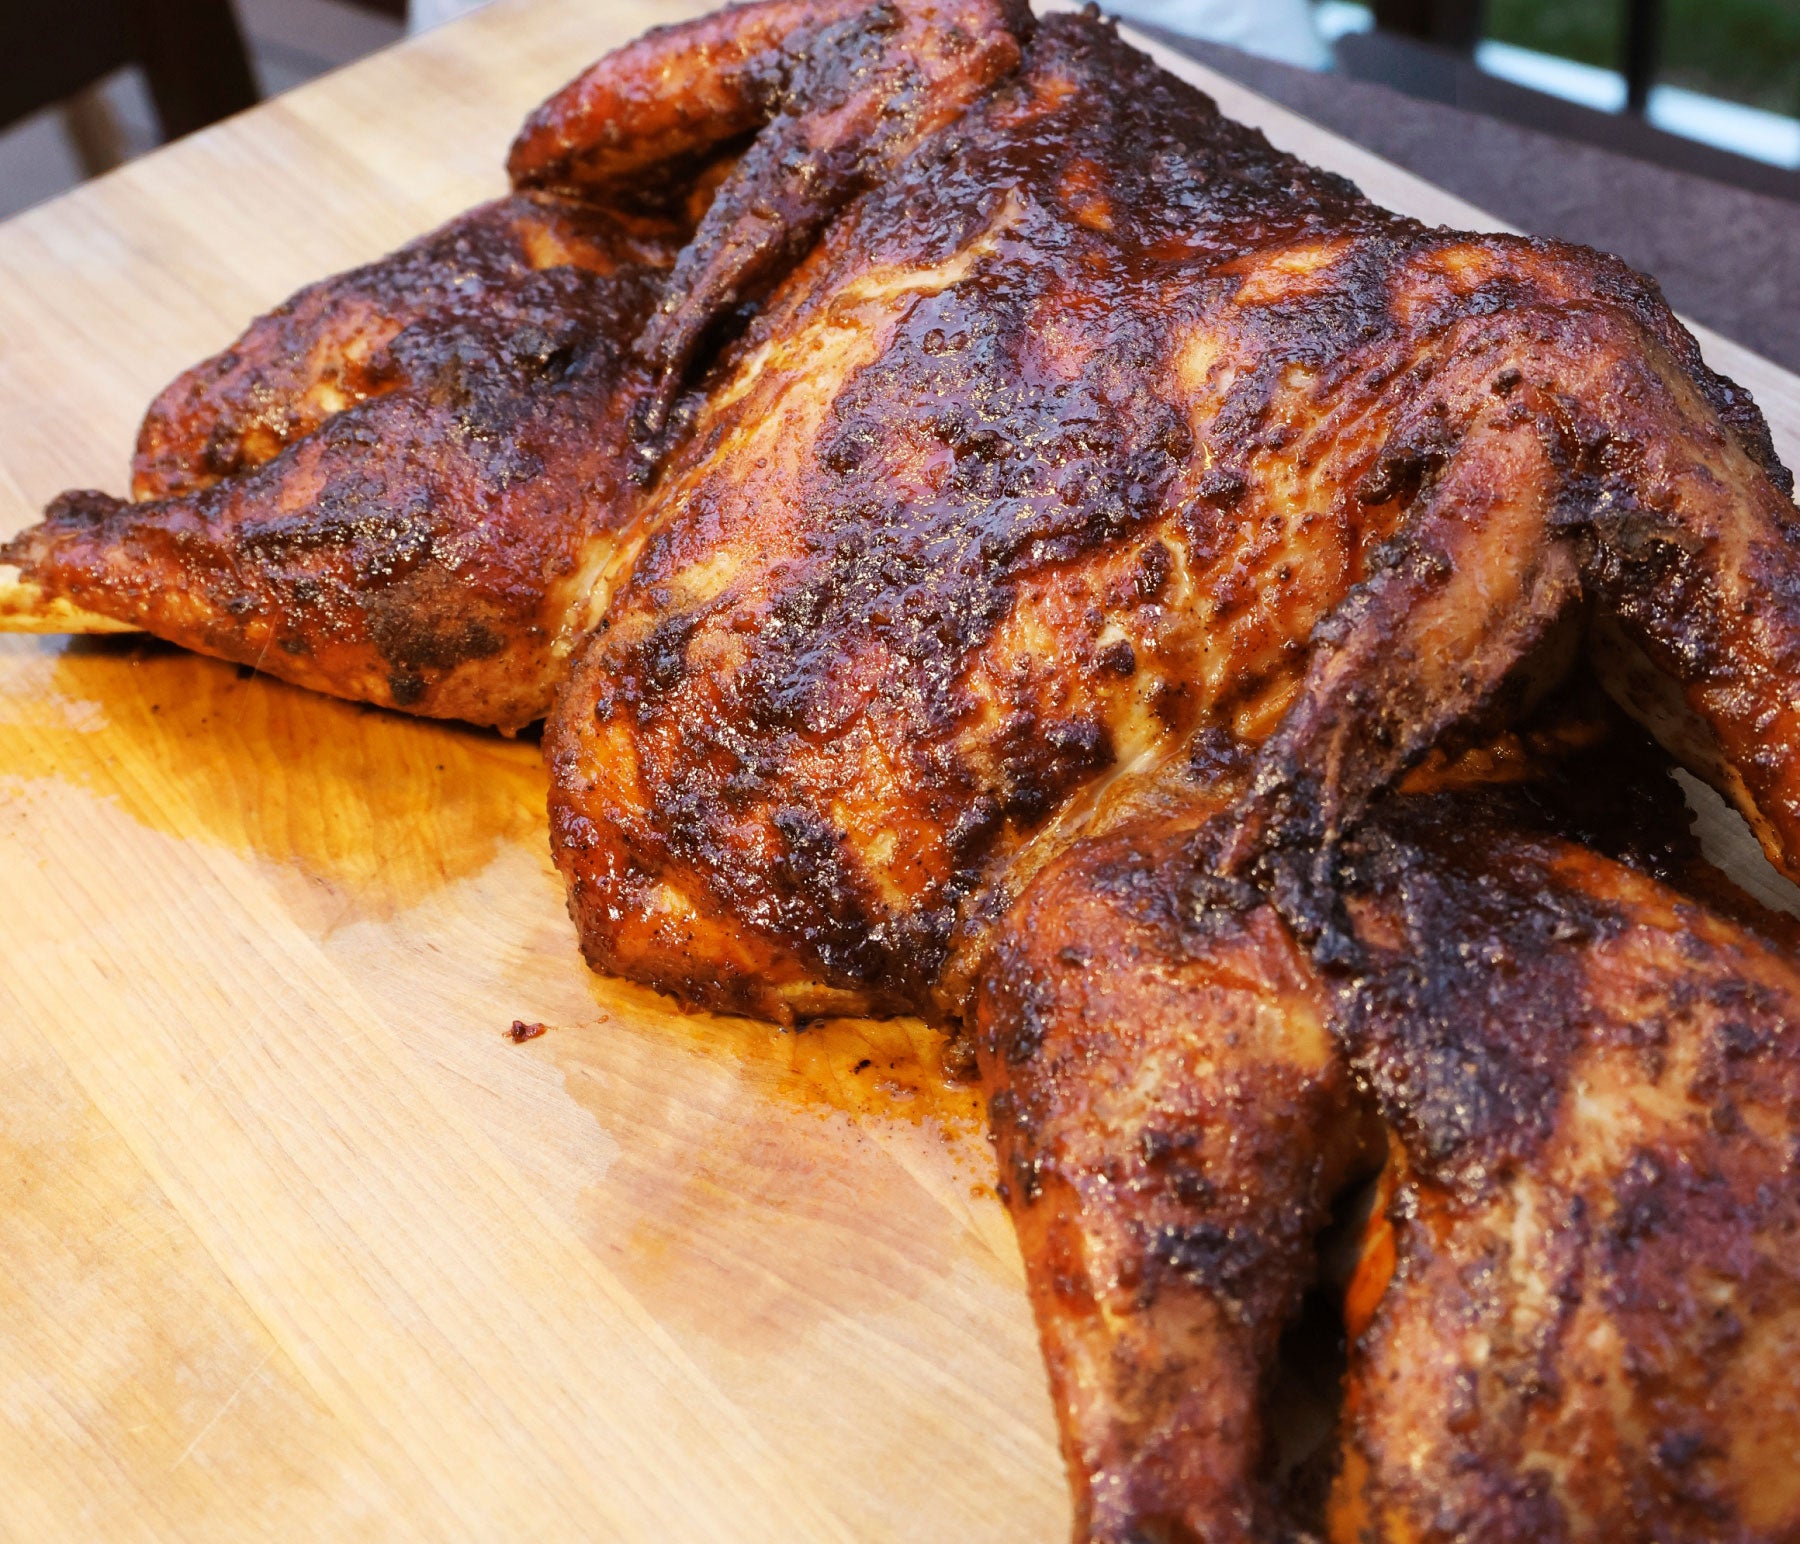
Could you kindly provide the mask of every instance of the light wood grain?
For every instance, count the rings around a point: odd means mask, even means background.
[[[479,1538],[1047,1540],[1066,1528],[1066,1502],[1020,1272],[972,1104],[933,1083],[934,1039],[917,1025],[843,1026],[805,1035],[688,1015],[582,969],[547,854],[535,747],[333,703],[144,641],[0,639],[0,1356],[0,1537],[11,1539]],[[683,6],[513,0],[189,140],[0,228],[0,530],[16,529],[65,486],[121,487],[138,415],[162,383],[302,282],[375,255],[499,189],[503,149],[523,112],[592,57]],[[1476,213],[1183,61],[1236,114],[1412,213],[1480,225]],[[1800,444],[1800,389],[1772,367],[1709,341],[1709,353],[1759,393],[1791,455]],[[515,1018],[550,1028],[523,1045],[503,1034]]]
[[[132,633],[139,630],[132,625],[85,609],[60,596],[52,596],[36,583],[20,580],[16,569],[0,564],[0,633],[33,633],[59,635]]]

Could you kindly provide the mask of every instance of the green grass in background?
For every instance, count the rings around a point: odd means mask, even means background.
[[[1800,115],[1800,0],[1667,0],[1661,81],[1789,114]],[[1488,0],[1486,34],[1493,38],[1588,63],[1617,69],[1621,59],[1624,0]]]

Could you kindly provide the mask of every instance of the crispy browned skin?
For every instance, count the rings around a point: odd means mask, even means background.
[[[1392,1172],[1351,1303],[1360,1317],[1331,1535],[1335,1540],[1493,1544],[1604,1539],[1625,1544],[1800,1540],[1800,970],[1760,938],[1592,851],[1492,824],[1457,801],[1405,801],[1357,842],[1348,885],[1367,975],[1345,1015],[1348,1054],[1394,1130]]]
[[[1529,828],[1531,808],[1404,798],[1358,835],[1373,800],[1446,739],[1514,721],[1585,645],[1620,700],[1745,809],[1774,859],[1800,871],[1800,590],[1795,511],[1755,406],[1708,370],[1651,285],[1608,258],[1551,243],[1423,230],[1272,149],[1082,16],[1029,24],[1000,0],[778,0],[654,35],[589,70],[528,123],[510,166],[536,217],[628,223],[638,270],[578,257],[552,274],[595,292],[563,311],[529,254],[469,310],[415,278],[393,304],[295,312],[295,337],[174,392],[145,426],[140,485],[172,496],[138,510],[77,495],[21,553],[54,533],[103,577],[79,602],[119,592],[216,652],[281,649],[284,674],[370,699],[503,723],[546,696],[567,647],[601,616],[549,727],[552,836],[588,959],[700,1003],[773,1015],[914,1008],[954,1022],[974,1003],[1003,1166],[1057,1393],[1086,1538],[1260,1541],[1285,1526],[1266,1409],[1276,1344],[1311,1274],[1312,1235],[1367,1151],[1369,1087],[1394,1133],[1393,1194],[1421,1208],[1391,1236],[1404,1278],[1362,1277],[1353,1444],[1333,1517],[1341,1536],[1534,1538],[1561,1519],[1571,1534],[1693,1538],[1694,1490],[1746,1539],[1792,1538],[1788,1489],[1751,1492],[1797,1424],[1770,1367],[1607,1296],[1602,1233],[1558,1234],[1580,1266],[1552,1283],[1587,1337],[1568,1362],[1602,1383],[1552,1388],[1488,1332],[1533,1310],[1536,1278],[1481,1287],[1478,1267],[1555,1210],[1589,1223],[1636,1172],[1580,1112],[1594,1068],[1657,1116],[1659,1232],[1640,1256],[1652,1288],[1712,1301],[1666,1243],[1686,1226],[1744,1265],[1732,1308],[1749,1343],[1781,1351],[1794,1313],[1769,1240],[1793,1232],[1788,970],[1750,928],[1701,915],[1647,877]],[[1474,1102],[1541,1093],[1505,1130],[1552,1122],[1502,1170],[1445,1169],[1425,1069]],[[529,543],[564,468],[579,468],[575,558],[507,567],[491,627],[486,569],[440,559],[467,530]],[[1662,1082],[1679,1048],[1731,1044],[1730,982],[1762,983],[1743,1056],[1714,1057],[1725,1104],[1764,1118],[1680,1123]],[[1454,1397],[1485,1336],[1501,1355],[1492,1421],[1413,1431]],[[531,308],[601,320],[590,352],[514,347]],[[1466,974],[1417,984],[1417,896],[1430,891],[1432,939]],[[654,301],[657,213],[699,227]],[[1532,1425],[1550,1406],[1585,1446],[1549,1474]],[[1599,1065],[1650,1016],[1666,1058]],[[1766,1431],[1716,1463],[1688,1431]],[[313,629],[321,564],[338,610]],[[1616,929],[1561,927],[1610,906]]]
[[[3,553],[50,592],[203,652],[238,661],[314,689],[425,714],[516,728],[544,715],[572,648],[605,597],[594,583],[632,506],[627,421],[649,384],[628,346],[652,308],[683,227],[671,221],[621,217],[550,194],[523,194],[479,208],[387,259],[307,289],[253,325],[232,349],[184,374],[153,404],[140,433],[132,504],[90,491],[64,495]]]
[[[1076,1500],[1075,1538],[1101,1544],[1265,1544],[1283,1524],[1269,1472],[1275,1448],[1266,1418],[1279,1341],[1315,1271],[1313,1244],[1333,1197],[1364,1159],[1368,1128],[1330,1028],[1330,994],[1271,908],[1248,886],[1211,878],[1187,850],[1190,832],[1179,822],[1080,844],[1040,877],[1005,923],[983,979],[976,1037],[1002,1182],[1024,1257]]]
[[[834,210],[1018,61],[1001,0],[918,0],[866,8],[859,0],[779,0],[648,37],[595,66],[532,117],[510,159],[519,194],[467,216],[382,262],[312,287],[254,325],[232,349],[185,374],[153,405],[140,434],[132,506],[93,492],[67,495],[1,553],[47,595],[321,690],[420,713],[515,728],[544,715],[575,644],[605,611],[616,539],[637,506],[631,479],[645,462],[629,426],[660,430],[683,365],[719,311],[751,297],[789,267]],[[681,309],[654,310],[665,285],[687,298]]]
[[[569,188],[590,196],[641,198],[682,182],[677,172],[754,128],[758,131],[675,266],[665,302],[639,345],[658,370],[659,389],[644,426],[660,431],[677,383],[707,328],[722,312],[758,295],[808,248],[822,226],[852,195],[892,172],[906,151],[963,112],[978,95],[1019,63],[1015,28],[1029,16],[1021,0],[764,0],[652,32],[595,64],[531,115],[513,147],[507,164],[516,186]]]
[[[551,726],[553,836],[589,960],[707,1004],[780,1016],[866,1006],[959,1015],[987,925],[1028,872],[1080,828],[1092,794],[1123,768],[1139,775],[1197,732],[1261,752],[1255,805],[1226,864],[1241,871],[1262,850],[1328,851],[1370,795],[1458,723],[1513,713],[1533,664],[1566,662],[1589,604],[1657,665],[1706,732],[1671,737],[1762,813],[1775,852],[1784,854],[1800,612],[1793,516],[1756,409],[1707,369],[1650,284],[1611,259],[1550,243],[1429,231],[1373,208],[1345,183],[1280,155],[1085,17],[1043,21],[1019,68],[847,206],[690,401],[694,425],[649,498],[633,569]],[[692,296],[702,330],[723,302]]]
[[[1686,898],[1642,869],[1681,870],[1688,851],[1654,787],[1620,801],[1567,795],[1606,764],[1581,760],[1563,786],[1394,798],[1348,846],[1339,880],[1355,969],[1321,973],[1255,889],[1208,874],[1209,838],[1185,820],[1138,826],[1077,846],[1041,873],[1001,926],[979,991],[976,1040],[1007,1200],[1018,1229],[1075,1488],[1078,1540],[1262,1544],[1309,1520],[1276,1482],[1269,1404],[1279,1338],[1317,1269],[1315,1237],[1341,1184],[1359,1170],[1376,1111],[1393,1147],[1382,1198],[1347,1305],[1356,1341],[1329,1536],[1343,1544],[1533,1544],[1545,1540],[1787,1541],[1800,1537],[1800,1388],[1791,1371],[1800,1343],[1800,971],[1761,934]],[[1622,845],[1630,866],[1543,830],[1546,819]],[[1202,789],[1191,813],[1225,801]]]
[[[1766,431],[1742,395],[1707,372],[1692,344],[1653,294],[1596,258],[1517,271],[1491,251],[1457,255],[1463,281],[1504,314],[1453,320],[1450,351],[1420,362],[1429,377],[1386,427],[1386,444],[1357,491],[1364,497],[1387,492],[1395,479],[1423,478],[1392,544],[1371,557],[1369,577],[1317,634],[1302,694],[1263,754],[1253,835],[1302,846],[1329,847],[1369,796],[1454,724],[1495,706],[1493,692],[1583,595],[1595,613],[1593,659],[1617,700],[1740,806],[1774,863],[1800,873],[1800,589],[1800,533],[1788,475],[1769,453]],[[1507,290],[1527,286],[1538,292],[1520,305],[1506,304]]]

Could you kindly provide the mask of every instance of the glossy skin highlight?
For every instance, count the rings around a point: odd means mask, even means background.
[[[1253,755],[1252,794],[1220,866],[1242,875],[1274,856],[1307,869],[1352,827],[1369,800],[1447,734],[1516,717],[1547,657],[1566,670],[1590,609],[1626,640],[1683,711],[1681,732],[1615,670],[1618,694],[1754,810],[1775,856],[1787,861],[1785,718],[1800,631],[1793,507],[1755,407],[1708,370],[1651,285],[1609,258],[1552,243],[1431,231],[1374,208],[1346,183],[1281,155],[1087,18],[1042,21],[1018,68],[848,204],[677,408],[690,425],[648,494],[629,570],[549,729],[553,838],[589,961],[709,1006],[781,1018],[864,1009],[964,1017],[990,923],[1114,778],[1151,776],[1200,736]]]
[[[1333,1540],[1471,1540],[1768,1541],[1800,1539],[1800,1387],[1792,1374],[1800,1344],[1800,1146],[1800,970],[1765,938],[1586,848],[1494,825],[1451,802],[1400,806],[1359,841],[1349,886],[1366,971],[1347,1014],[1347,1056],[1389,1123],[1393,1148],[1386,1205],[1373,1221],[1360,1296],[1374,1305],[1357,1329],[1330,1532]]]
[[[152,404],[139,437],[131,503],[91,491],[66,494],[3,551],[33,582],[77,605],[313,689],[426,715],[517,729],[544,715],[571,653],[605,596],[596,583],[634,504],[626,423],[650,382],[627,348],[654,303],[684,227],[670,220],[627,217],[551,195],[525,193],[482,206],[384,260],[309,288],[254,324],[231,349],[185,373]]]
[[[1272,148],[1083,16],[1042,22],[990,0],[771,0],[654,34],[592,67],[531,117],[509,162],[518,192],[375,267],[308,291],[166,393],[144,426],[134,505],[77,493],[7,551],[65,597],[326,691],[511,728],[546,710],[553,844],[588,960],[698,1005],[770,1016],[919,1011],[973,1040],[1056,1395],[1083,1539],[1265,1540],[1294,1521],[1273,1474],[1269,1403],[1280,1339],[1315,1273],[1314,1239],[1343,1187],[1387,1152],[1386,1198],[1352,1292],[1353,1384],[1329,1525],[1336,1539],[1796,1537],[1793,1488],[1776,1471],[1800,1418],[1791,1398],[1795,973],[1754,918],[1682,891],[1687,875],[1577,819],[1569,791],[1489,797],[1506,764],[1394,793],[1411,768],[1522,719],[1583,654],[1622,704],[1739,804],[1775,862],[1800,871],[1800,520],[1755,405],[1708,369],[1651,284],[1607,257],[1553,243],[1423,229]],[[1500,1332],[1550,1302],[1564,1315],[1530,1348]],[[1704,1279],[1675,1242],[1706,1240]],[[1640,1308],[1680,1300],[1675,1329]]]

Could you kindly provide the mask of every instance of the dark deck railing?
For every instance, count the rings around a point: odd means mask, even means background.
[[[1378,27],[1462,51],[1471,51],[1482,34],[1484,0],[1374,0],[1373,9]],[[1624,12],[1620,66],[1627,88],[1627,111],[1642,115],[1660,63],[1666,15],[1663,0],[1621,0]]]

